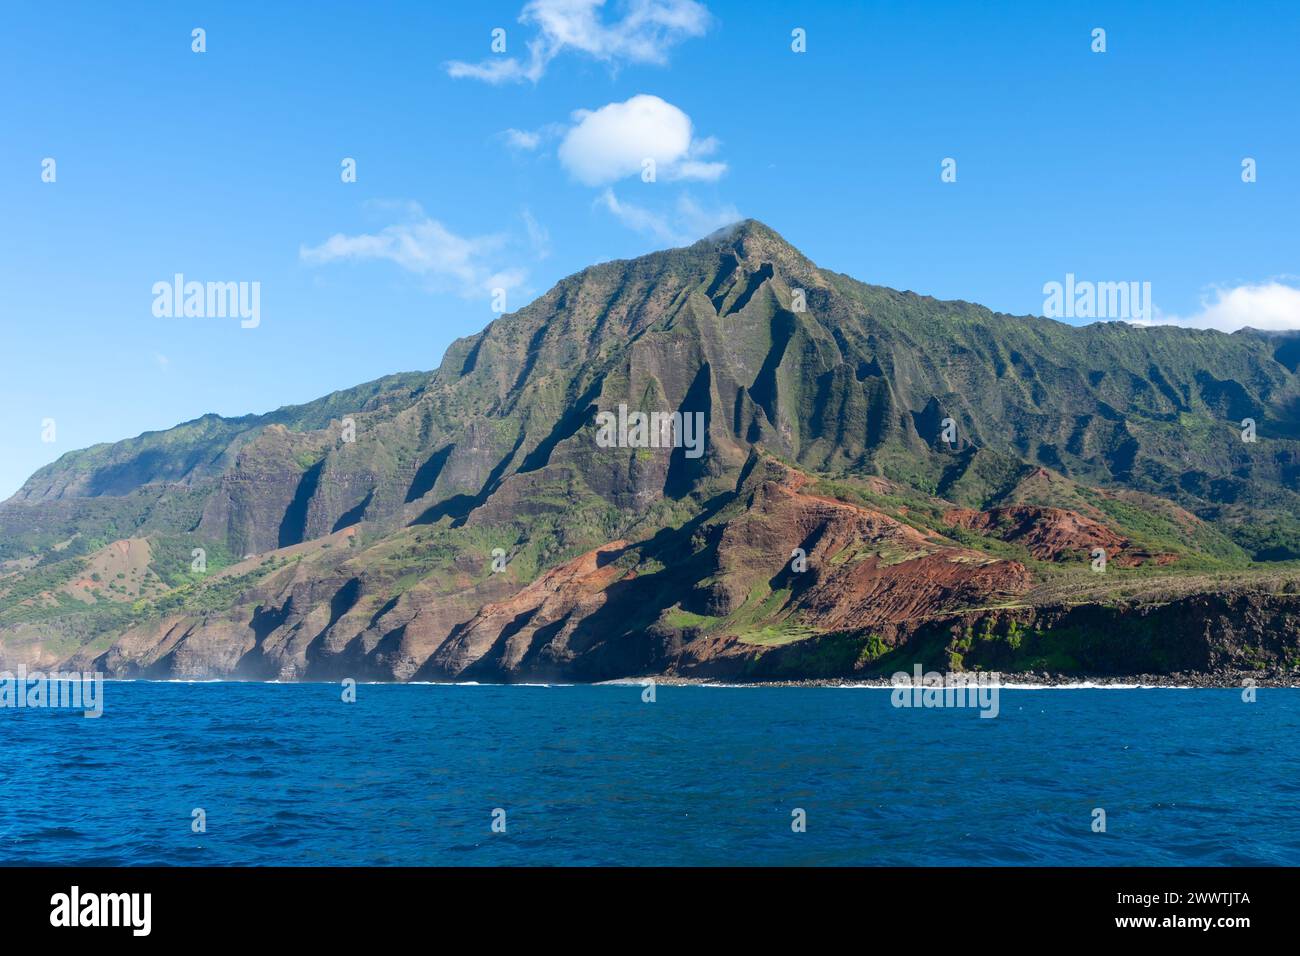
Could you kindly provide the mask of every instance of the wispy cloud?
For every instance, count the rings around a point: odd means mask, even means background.
[[[408,210],[409,218],[375,232],[351,235],[337,233],[319,244],[300,247],[300,259],[313,265],[346,260],[386,260],[426,279],[434,290],[452,292],[468,298],[479,296],[496,288],[517,289],[527,280],[527,268],[505,263],[511,238],[502,233],[473,237],[460,236],[426,214],[416,203],[406,203],[399,206]],[[526,223],[531,238],[546,233],[528,213]]]
[[[529,209],[525,207],[521,212],[521,217],[524,223],[529,242],[535,255],[538,260],[546,259],[550,254],[551,248],[549,231],[537,221]]]
[[[704,208],[688,195],[682,193],[669,211],[656,211],[641,205],[620,200],[611,188],[606,188],[596,200],[597,206],[606,210],[627,227],[670,245],[678,246],[690,244],[724,226],[732,224],[742,218],[736,207],[729,204],[711,209]]]
[[[566,51],[575,51],[616,67],[622,63],[666,64],[670,48],[685,39],[704,35],[711,19],[707,9],[695,0],[632,0],[622,5],[622,16],[607,21],[600,15],[606,0],[531,0],[521,11],[518,22],[536,28],[536,35],[526,43],[527,58],[499,55],[474,63],[454,61],[446,65],[453,78],[471,78],[494,84],[540,81],[551,62]]]
[[[542,137],[539,132],[518,130],[519,129],[510,128],[502,132],[502,136],[509,148],[524,151],[531,151],[537,149],[541,143]]]
[[[1186,317],[1157,312],[1156,318],[1147,324],[1166,324],[1231,332],[1247,327],[1268,331],[1300,330],[1300,288],[1274,280],[1265,282],[1213,289],[1211,295],[1203,298],[1198,312]]]
[[[502,131],[497,135],[511,151],[519,153],[535,153],[539,151],[550,142],[563,135],[567,128],[563,123],[548,123],[534,130],[525,130],[509,128]]]

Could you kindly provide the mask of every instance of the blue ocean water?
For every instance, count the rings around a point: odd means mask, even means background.
[[[109,682],[99,720],[64,711],[0,710],[0,864],[420,865],[424,864],[625,865],[1300,864],[1300,690],[1261,689],[1253,704],[1231,689],[1003,690],[999,717],[982,720],[973,709],[894,709],[888,691],[862,688],[731,688],[658,686],[654,703],[643,703],[641,686],[360,685],[356,703],[342,703],[338,684]],[[190,831],[194,808],[206,811],[207,833]],[[806,810],[807,832],[791,832],[792,810]],[[1107,832],[1092,833],[1093,808],[1105,809]],[[506,833],[491,832],[493,809],[506,810]]]

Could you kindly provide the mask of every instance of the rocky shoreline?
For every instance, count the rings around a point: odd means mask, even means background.
[[[1300,688],[1300,673],[1271,670],[1267,671],[1235,671],[1124,675],[1068,674],[1029,671],[1001,675],[1000,687],[1007,689],[1067,688],[1072,689],[1140,688],[1197,689],[1244,689],[1250,679],[1256,688]],[[643,684],[652,679],[658,685],[676,686],[889,688],[893,686],[887,677],[758,681],[707,679],[670,676],[648,676],[601,682],[611,684]]]

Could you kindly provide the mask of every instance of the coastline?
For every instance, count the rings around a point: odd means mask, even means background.
[[[1013,675],[1002,675],[998,687],[1003,690],[1223,689],[1243,690],[1251,679],[1255,688],[1300,689],[1300,675],[1235,671],[1231,672],[1116,675],[1110,674],[1056,674],[1044,672],[1020,672]],[[740,680],[733,678],[708,678],[673,675],[641,675],[594,681],[576,681],[559,679],[548,681],[401,681],[357,679],[356,684],[363,686],[383,686],[531,687],[538,688],[597,686],[622,686],[643,687],[652,681],[658,686],[733,688],[769,688],[894,689],[890,678],[818,678],[775,680]],[[173,677],[163,678],[102,676],[103,683],[256,684],[288,686],[301,684],[338,685],[340,680],[262,680],[232,676],[220,677]],[[977,672],[953,672],[973,676]]]
[[[1244,689],[1246,680],[1253,680],[1256,688],[1300,689],[1300,675],[1263,674],[1242,671],[1237,672],[1112,675],[1053,674],[1042,672],[1025,672],[1003,676],[998,688],[1005,690],[1036,690],[1049,689],[1072,690],[1167,689]],[[849,689],[894,689],[889,678],[845,678],[766,681],[744,681],[682,677],[647,676],[598,682],[604,684],[643,684],[650,679],[663,686],[763,687],[819,687]]]

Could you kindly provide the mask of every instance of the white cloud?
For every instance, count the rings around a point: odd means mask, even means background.
[[[670,167],[667,171],[667,178],[674,180],[689,180],[716,181],[725,172],[727,167],[725,163],[717,162],[703,162],[691,159],[687,159]]]
[[[1300,289],[1274,280],[1263,283],[1242,285],[1230,288],[1215,288],[1212,299],[1206,298],[1202,300],[1200,311],[1187,317],[1157,313],[1157,318],[1148,324],[1166,324],[1231,332],[1247,327],[1268,331],[1275,331],[1300,329]]]
[[[478,65],[457,61],[453,61],[446,65],[449,75],[454,78],[472,78],[495,84],[532,79],[534,83],[539,79],[543,71],[535,66],[531,70],[522,66],[518,60],[512,58],[481,61]]]
[[[345,260],[388,260],[410,272],[426,278],[434,289],[453,291],[465,297],[475,297],[496,288],[516,289],[526,280],[527,270],[517,266],[503,266],[500,261],[509,238],[500,234],[463,238],[423,213],[417,204],[410,204],[412,220],[388,226],[376,233],[349,235],[338,233],[316,246],[300,248],[300,258],[305,262],[316,264]]]
[[[547,123],[534,130],[522,130],[514,128],[509,128],[500,132],[498,136],[511,151],[522,153],[534,153],[553,140],[565,133],[567,129],[565,125],[558,123]]]
[[[637,231],[651,235],[658,239],[671,244],[677,243],[677,234],[670,225],[666,217],[634,204],[620,202],[611,188],[606,188],[597,200],[597,204],[602,206],[625,225]]]
[[[623,15],[607,23],[599,14],[606,0],[531,0],[520,13],[519,23],[537,28],[537,35],[527,42],[527,59],[498,55],[476,63],[454,61],[446,65],[452,78],[472,78],[495,84],[540,80],[553,59],[569,49],[615,66],[623,62],[666,64],[668,50],[683,39],[704,35],[711,19],[706,8],[695,0],[630,0],[622,5]]]
[[[735,205],[726,204],[713,209],[706,209],[700,206],[688,195],[678,197],[676,213],[677,222],[692,242],[709,235],[721,228],[737,223],[743,218]]]
[[[717,148],[717,139],[694,140],[691,118],[681,110],[657,96],[640,94],[624,102],[611,103],[594,111],[580,110],[572,114],[575,124],[565,136],[558,150],[559,161],[578,181],[590,186],[604,185],[632,175],[640,176],[644,160],[654,159],[657,176],[669,180],[717,180],[727,169],[725,162],[705,162],[700,157],[712,154]]]
[[[551,251],[549,231],[537,221],[529,209],[525,207],[521,212],[529,242],[537,259],[542,260],[548,257]]]
[[[503,131],[502,135],[510,148],[519,150],[530,151],[537,149],[541,142],[541,133],[530,131],[523,131],[511,128]]]
[[[625,225],[666,244],[677,246],[690,244],[724,226],[732,224],[742,218],[735,206],[729,204],[712,210],[704,209],[688,195],[679,196],[674,207],[669,212],[657,212],[643,206],[619,200],[611,188],[606,188],[596,200],[597,205],[609,212]]]

